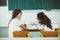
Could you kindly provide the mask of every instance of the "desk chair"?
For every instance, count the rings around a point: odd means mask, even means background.
[[[28,31],[24,30],[20,31],[14,31],[12,36],[14,37],[12,38],[17,37],[28,37],[29,39],[30,36]]]
[[[60,28],[57,28],[54,30],[58,32],[58,37],[60,37]]]
[[[44,31],[41,35],[41,37],[58,37],[58,32],[56,31]]]

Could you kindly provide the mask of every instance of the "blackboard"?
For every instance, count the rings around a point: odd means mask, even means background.
[[[19,8],[23,10],[31,10],[44,9],[60,9],[60,0],[8,0],[8,6],[9,10],[15,10],[13,9]]]

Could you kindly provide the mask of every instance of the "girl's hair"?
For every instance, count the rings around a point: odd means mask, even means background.
[[[21,11],[20,9],[15,9],[12,13],[12,19],[16,17]]]
[[[12,17],[9,22],[8,25],[9,26],[10,21],[14,18],[21,12],[22,12],[21,9],[15,9],[12,13]]]
[[[40,22],[41,24],[45,25],[49,28],[52,29],[51,21],[43,12],[39,12],[37,15],[37,18],[42,20],[42,22]]]

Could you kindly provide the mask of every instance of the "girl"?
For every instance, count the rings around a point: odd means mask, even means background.
[[[40,27],[39,28],[41,33],[44,31],[54,31],[53,24],[52,26],[51,21],[43,12],[39,12],[37,15],[37,17]]]
[[[22,13],[20,9],[15,9],[12,14],[12,17],[9,23],[9,37],[12,37],[12,33],[15,31],[21,31],[22,29],[26,29],[26,26],[25,25],[21,25],[20,22],[20,18],[21,20]]]

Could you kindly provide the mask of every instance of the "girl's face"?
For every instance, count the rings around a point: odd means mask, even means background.
[[[22,13],[21,11],[16,17],[19,19],[21,19]]]

